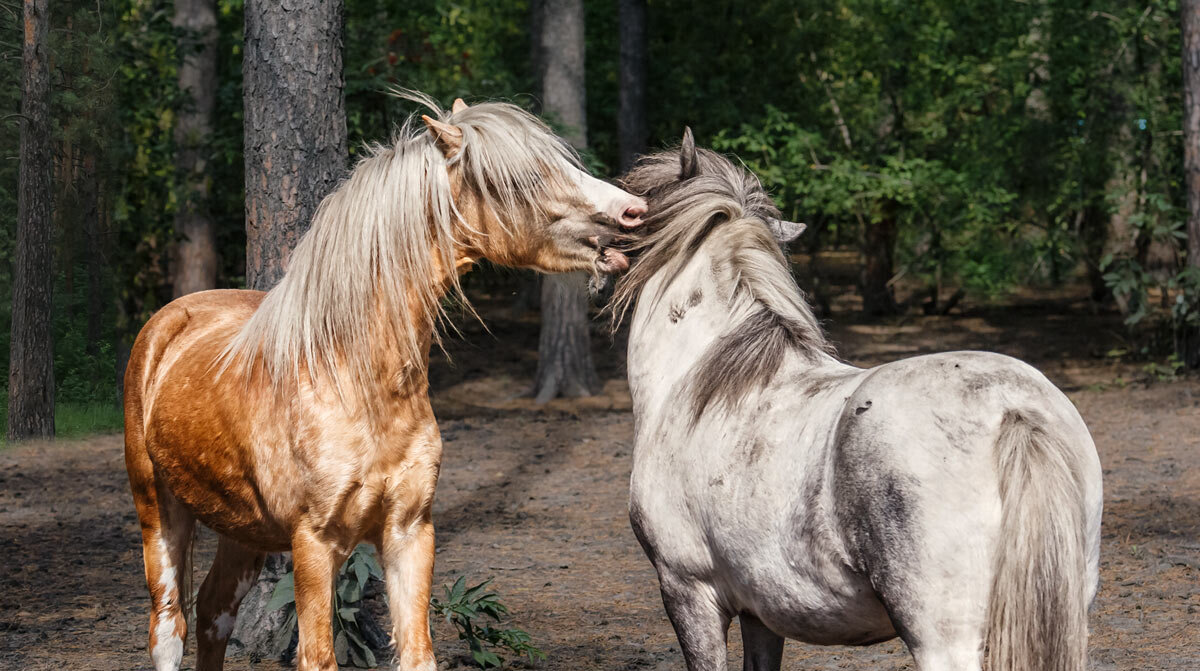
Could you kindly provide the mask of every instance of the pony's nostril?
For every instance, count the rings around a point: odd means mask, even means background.
[[[628,207],[622,214],[621,223],[627,227],[634,227],[641,224],[641,218],[645,215],[647,208],[640,204]]]

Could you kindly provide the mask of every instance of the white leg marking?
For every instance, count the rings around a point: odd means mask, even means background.
[[[210,640],[224,640],[228,638],[232,632],[236,619],[236,615],[231,612],[227,611],[222,613],[213,620],[213,623],[209,630],[209,636]]]
[[[156,671],[176,671],[179,667],[183,654],[183,641],[176,633],[175,613],[168,605],[175,601],[177,611],[181,605],[177,600],[176,568],[172,565],[165,541],[159,538],[159,547],[162,559],[161,574],[159,583],[163,590],[160,603],[154,605],[158,612],[158,621],[155,628],[155,644],[151,652]]]

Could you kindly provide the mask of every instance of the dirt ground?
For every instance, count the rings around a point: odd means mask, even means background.
[[[628,526],[626,507],[632,431],[621,344],[595,339],[605,394],[591,399],[554,402],[540,409],[518,395],[532,377],[537,324],[490,305],[487,335],[478,324],[466,324],[464,339],[449,344],[455,365],[436,355],[431,378],[446,449],[435,514],[439,540],[434,590],[464,574],[472,582],[495,576],[495,588],[512,611],[511,623],[528,631],[549,657],[534,669],[600,670],[683,669],[682,659],[659,599],[655,578]],[[968,348],[996,350],[1028,359],[1068,392],[1091,428],[1106,470],[1101,589],[1091,617],[1092,668],[1106,670],[1200,670],[1200,380],[1145,383],[1142,368],[1103,355],[1121,344],[1119,319],[1094,312],[1082,301],[1054,294],[945,317],[915,317],[871,324],[840,314],[829,327],[843,357],[865,366],[922,352]],[[146,640],[148,598],[143,584],[138,531],[124,475],[120,436],[81,440],[0,450],[0,669],[151,669]],[[896,641],[865,648],[823,648],[788,642],[784,667],[790,670],[912,670],[909,653]],[[442,668],[462,666],[464,649],[448,625],[434,622]],[[196,561],[202,571],[212,553],[212,538],[204,537]],[[730,663],[741,665],[736,623],[731,634]],[[232,657],[226,668],[278,668]],[[192,668],[194,643],[189,639],[185,668]]]

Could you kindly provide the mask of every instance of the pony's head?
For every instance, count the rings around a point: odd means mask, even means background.
[[[638,228],[646,209],[645,201],[584,173],[574,152],[536,117],[509,103],[485,103],[470,107],[458,100],[448,112],[420,93],[400,91],[396,94],[427,106],[431,114],[408,119],[391,143],[370,146],[345,181],[322,201],[309,229],[290,256],[287,272],[227,347],[225,362],[260,363],[277,387],[301,374],[332,379],[341,393],[377,394],[389,370],[380,369],[380,352],[386,349],[402,368],[398,375],[424,374],[430,337],[438,340],[437,322],[445,317],[443,297],[448,291],[462,298],[459,274],[483,257],[500,264],[552,272],[585,271],[609,273],[627,269],[628,259],[606,245],[623,230]]]
[[[448,113],[431,106],[437,117],[422,115],[427,132],[444,159],[454,202],[463,225],[456,235],[465,261],[483,257],[502,265],[531,268],[545,272],[590,271],[609,273],[625,270],[629,264],[624,255],[606,245],[615,233],[639,227],[646,210],[646,201],[584,172],[574,151],[537,118],[515,105],[489,102],[470,107],[459,98]]]
[[[795,281],[781,247],[804,231],[804,225],[785,221],[757,178],[743,167],[714,152],[696,149],[690,129],[679,148],[642,158],[623,181],[627,189],[646,198],[650,208],[642,236],[635,237],[626,249],[636,256],[629,271],[619,279],[610,305],[616,326],[634,303],[648,314],[676,309],[670,301],[661,299],[675,290],[674,283],[695,260],[705,268],[705,279],[717,288],[712,299],[707,291],[695,301],[712,301],[709,310],[724,311],[719,334],[688,373],[693,422],[715,401],[735,405],[744,394],[771,379],[791,350],[814,362],[829,357],[833,351]],[[687,321],[681,319],[679,328],[689,328]]]
[[[692,132],[687,128],[679,147],[642,157],[620,182],[627,190],[646,199],[651,214],[646,217],[638,235],[628,237],[622,250],[636,257],[631,269],[619,280],[611,306],[618,319],[633,303],[650,278],[665,270],[677,272],[705,241],[718,229],[735,229],[738,246],[755,245],[768,247],[780,265],[787,266],[777,246],[790,242],[804,232],[805,224],[782,220],[779,211],[755,175],[716,152],[696,147]]]

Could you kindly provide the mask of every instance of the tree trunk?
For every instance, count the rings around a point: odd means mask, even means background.
[[[600,386],[591,355],[588,310],[587,277],[583,272],[549,275],[543,283],[541,299],[542,324],[539,341],[539,363],[534,385],[536,403],[544,403],[558,396],[575,397],[590,396],[597,392]]]
[[[178,84],[184,99],[175,121],[174,136],[176,147],[175,166],[182,185],[182,198],[175,216],[175,229],[179,239],[176,251],[173,278],[173,292],[175,297],[216,287],[218,265],[215,226],[209,211],[209,152],[217,90],[217,27],[216,0],[175,0],[173,24],[180,33],[178,49],[182,56],[178,72]]]
[[[600,386],[591,356],[586,275],[580,272],[547,276],[543,279],[541,297],[541,332],[539,340],[539,360],[533,391],[537,401],[542,404],[560,395],[576,397],[592,395]],[[563,136],[578,149],[586,147],[586,121],[584,11],[582,0],[541,0],[543,11],[539,21],[533,20],[541,32],[537,38],[541,57],[543,112],[563,126]]]
[[[285,4],[267,0],[249,0],[245,6],[245,55],[243,64],[245,107],[245,162],[247,229],[247,286],[266,291],[281,279],[291,250],[307,229],[321,199],[332,190],[344,175],[347,157],[347,132],[344,98],[343,61],[343,3],[339,0],[294,0]]]
[[[1188,265],[1193,268],[1200,268],[1200,0],[1181,0],[1183,49],[1184,117],[1185,176],[1188,210],[1187,228],[1188,240]],[[1181,358],[1189,368],[1200,368],[1200,330],[1193,326],[1184,326],[1177,348]],[[1191,309],[1200,309],[1199,305]]]
[[[647,0],[619,0],[619,88],[618,133],[620,172],[628,171],[638,155],[645,152],[647,144],[646,71],[647,30],[646,26]]]
[[[545,13],[544,0],[529,0],[528,14],[529,32],[530,37],[529,44],[530,74],[532,82],[535,88],[540,88],[544,78],[544,68],[545,64],[544,49],[542,42],[543,25]],[[538,114],[543,113],[541,100],[535,96],[532,107],[534,112]]]
[[[50,80],[48,44],[49,13],[48,0],[24,0],[23,73],[20,142],[18,217],[13,278],[7,437],[9,441],[54,436],[54,392],[53,351],[50,326],[52,302],[52,179],[53,163],[49,114]]]
[[[100,350],[104,312],[106,304],[103,287],[104,277],[104,258],[107,248],[102,230],[99,202],[99,177],[96,172],[96,160],[94,155],[90,153],[84,156],[80,188],[81,212],[86,243],[87,281],[87,318],[85,351],[90,356],[97,356]]]
[[[543,10],[540,27],[543,112],[562,126],[562,135],[574,146],[581,149],[586,146],[587,128],[586,115],[585,62],[584,10],[583,0],[542,0]]]
[[[860,280],[860,289],[862,296],[864,313],[873,316],[894,315],[898,309],[890,283],[893,276],[893,261],[897,235],[896,204],[888,201],[883,206],[883,211],[877,222],[866,221],[864,226],[863,265]]]
[[[244,106],[245,119],[244,142],[246,198],[246,279],[249,289],[269,290],[283,276],[290,252],[308,228],[319,204],[344,175],[347,158],[347,129],[345,113],[343,67],[343,2],[339,0],[293,0],[285,4],[270,0],[247,0],[245,5]],[[258,658],[271,658],[274,633],[282,624],[283,610],[267,611],[264,606],[273,592],[273,585],[288,569],[290,562],[269,559],[256,587],[247,595],[231,639],[233,649]]]

